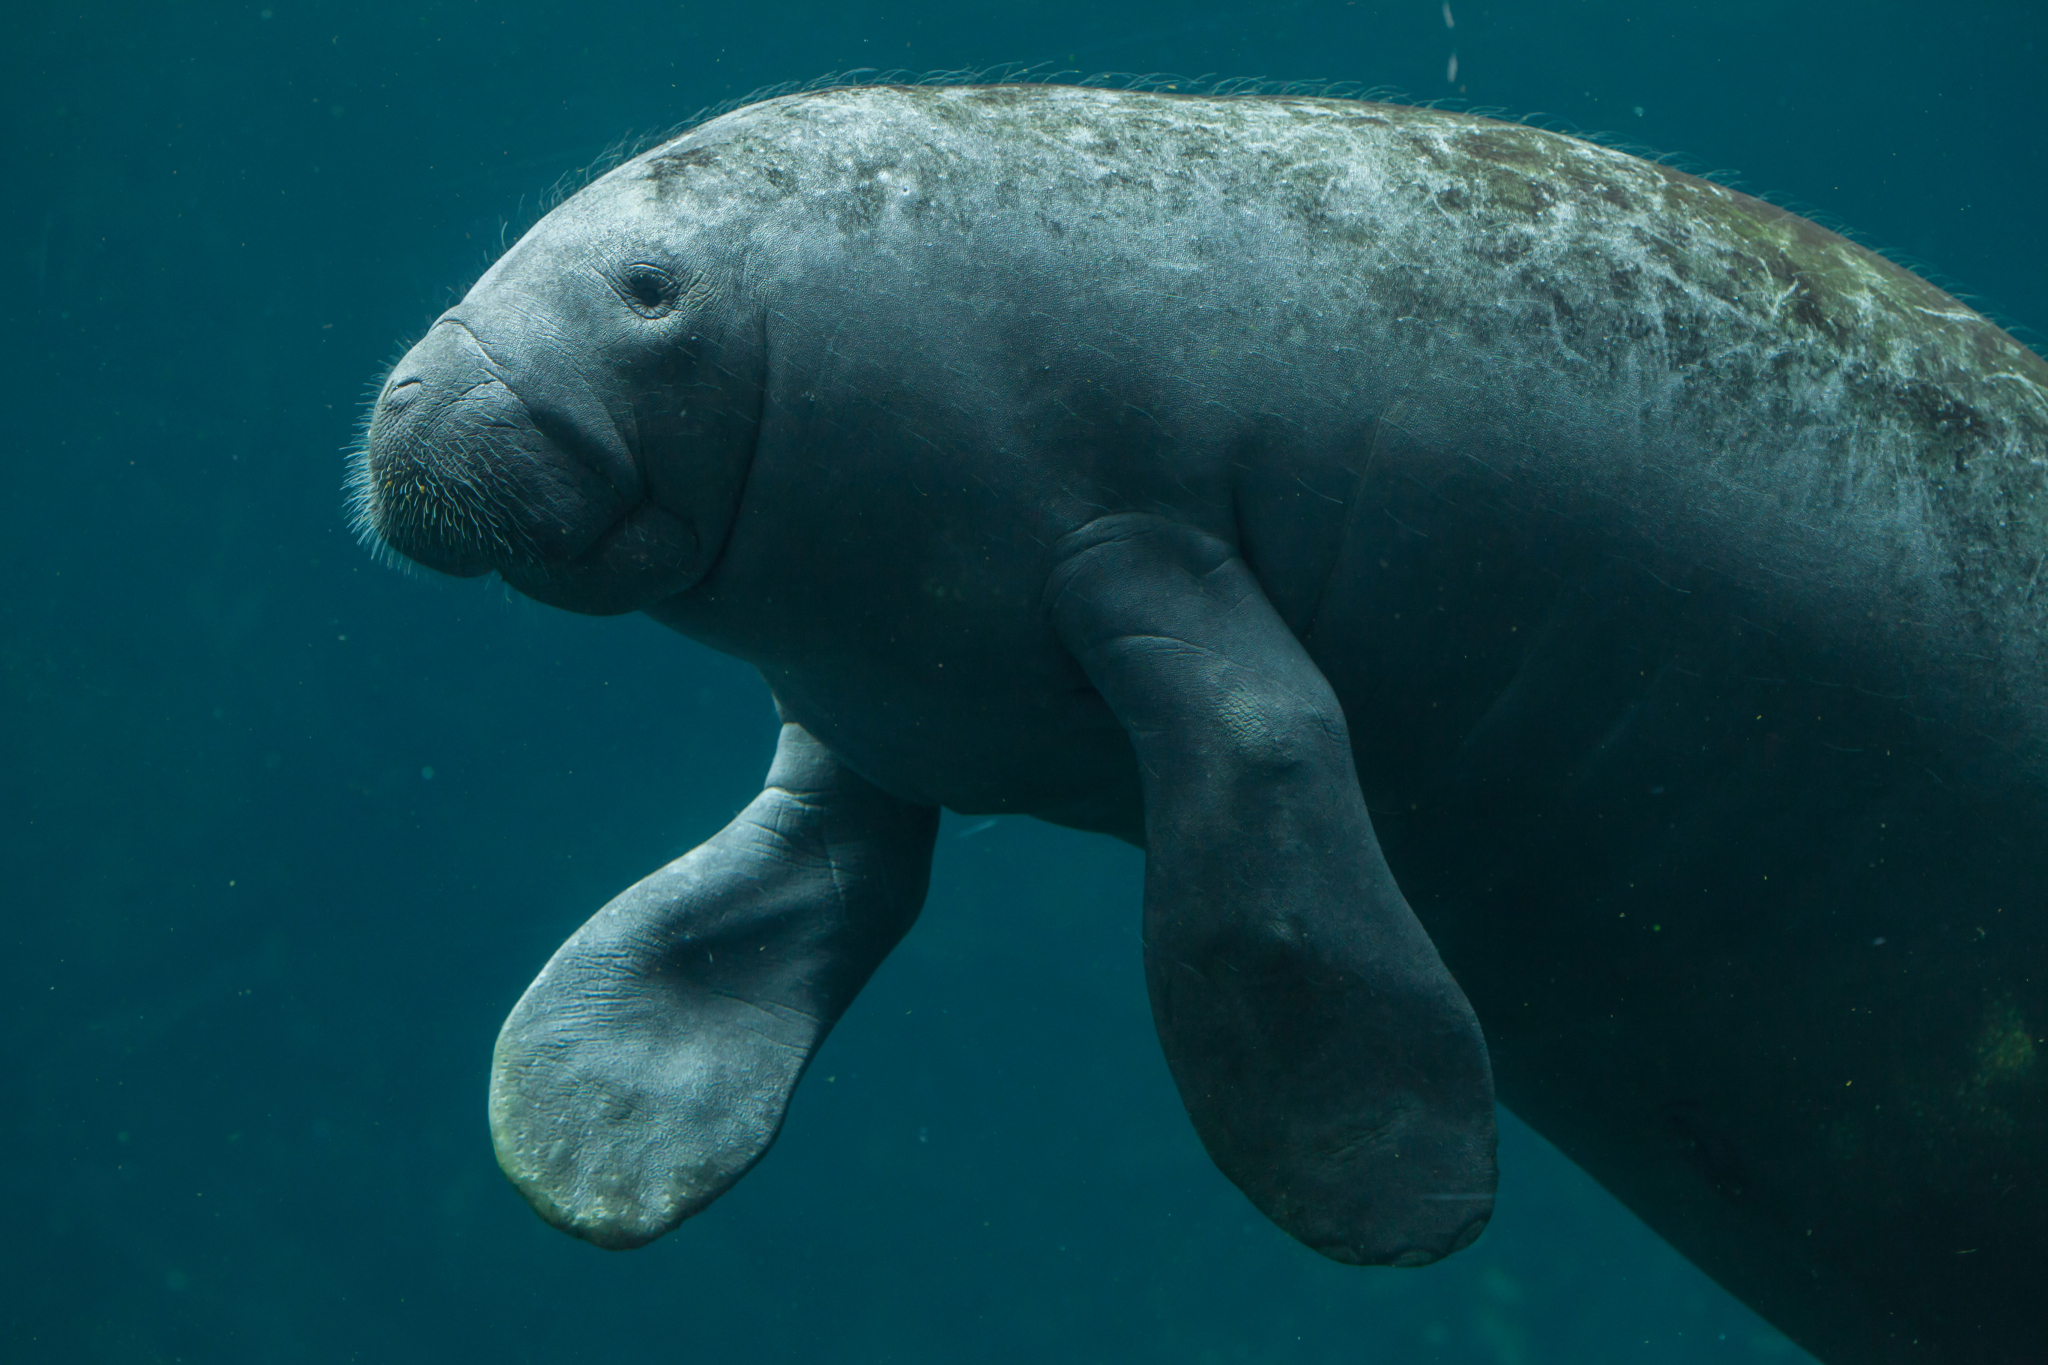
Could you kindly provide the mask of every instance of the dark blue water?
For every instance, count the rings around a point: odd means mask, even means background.
[[[1505,1126],[1500,1216],[1478,1247],[1426,1272],[1357,1271],[1326,1263],[1262,1221],[1201,1153],[1156,1051],[1138,965],[1136,852],[1023,822],[948,821],[925,918],[829,1041],[768,1161],[715,1209],[648,1251],[608,1255],[546,1229],[495,1171],[483,1117],[485,1069],[499,1020],[558,941],[614,892],[718,828],[759,786],[776,727],[755,676],[640,619],[592,621],[376,567],[354,545],[341,516],[341,461],[367,381],[544,207],[547,191],[614,143],[767,85],[857,67],[960,70],[1016,61],[1056,69],[1325,78],[1532,114],[1716,169],[1911,260],[2035,342],[2048,317],[2042,222],[2048,215],[2048,12],[2034,5],[1453,0],[1322,0],[1285,4],[822,5],[256,3],[6,7],[0,18],[0,383],[6,400],[0,662],[0,1359],[25,1362],[672,1361],[1701,1362],[1804,1359],[1523,1127]]]

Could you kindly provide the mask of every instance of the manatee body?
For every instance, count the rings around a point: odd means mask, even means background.
[[[1147,979],[1169,1064],[1208,1150],[1262,1210],[1312,1247],[1349,1262],[1421,1264],[1476,1236],[1493,1194],[1491,1089],[1714,1277],[1829,1362],[2048,1359],[2048,924],[2048,655],[2044,655],[2048,365],[1960,303],[1866,250],[1760,201],[1587,142],[1458,114],[1311,98],[1213,98],[1051,87],[872,88],[779,98],[723,116],[610,172],[543,219],[395,368],[374,409],[354,488],[367,531],[406,557],[583,612],[643,611],[761,669],[786,723],[768,788],[727,831],[610,904],[556,955],[506,1023],[493,1080],[493,1130],[505,1169],[550,1220],[605,1245],[638,1245],[712,1200],[765,1151],[812,1050],[922,904],[936,809],[1028,814],[1145,846]]]

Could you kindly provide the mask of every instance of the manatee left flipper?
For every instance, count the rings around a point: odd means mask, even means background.
[[[873,971],[914,922],[925,896],[939,812],[890,797],[848,770],[799,725],[785,723],[764,791],[715,837],[615,898],[560,948],[510,1013],[495,1047],[489,1102],[493,1138],[501,1167],[547,1221],[601,1246],[626,1249],[650,1242],[709,1204],[758,1162],[780,1129],[790,1097],[817,1047]]]
[[[1402,896],[1380,852],[1357,784],[1344,716],[1331,689],[1232,548],[1212,536],[1155,516],[1113,515],[1088,524],[1062,541],[1046,593],[1053,628],[1132,738],[1146,805],[1145,961],[1156,1026],[1182,1100],[1216,1165],[1286,1232],[1333,1259],[1358,1264],[1421,1265],[1468,1245],[1489,1219],[1496,1180],[1494,1110],[1489,1056],[1475,1015]]]

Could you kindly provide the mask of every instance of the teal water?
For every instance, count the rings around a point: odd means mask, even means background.
[[[1323,1262],[1262,1221],[1201,1153],[1157,1054],[1139,973],[1135,852],[1022,821],[948,821],[924,919],[829,1041],[767,1162],[712,1211],[646,1252],[603,1254],[542,1226],[494,1169],[481,1101],[496,1025],[554,945],[612,893],[718,828],[757,788],[775,737],[766,691],[751,673],[638,619],[593,621],[377,567],[352,542],[341,509],[342,450],[378,369],[606,147],[770,84],[856,68],[1169,72],[1352,82],[1600,131],[1855,229],[2040,344],[2048,293],[2039,247],[2048,206],[2048,10],[2012,2],[1959,11],[1885,3],[1452,3],[1436,0],[1018,6],[258,3],[9,7],[0,17],[0,383],[7,426],[0,632],[0,880],[0,1359],[26,1362],[673,1361],[770,1362],[1725,1362],[1804,1360],[1524,1127],[1505,1125],[1500,1216],[1476,1248],[1426,1272],[1359,1272]]]

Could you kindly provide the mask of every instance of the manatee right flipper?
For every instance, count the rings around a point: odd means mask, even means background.
[[[1328,684],[1231,547],[1211,535],[1151,515],[1109,515],[1072,533],[1058,547],[1047,596],[1053,628],[1132,739],[1146,802],[1145,963],[1157,1031],[1184,1104],[1215,1164],[1281,1228],[1329,1258],[1360,1264],[1422,1265],[1469,1244],[1489,1219],[1496,1180],[1494,1110],[1489,1057],[1476,1017],[1396,885],[1375,838],[1353,767],[1345,718]]]
[[[501,1167],[542,1216],[564,1230],[610,1249],[643,1246],[710,1204],[757,1162],[777,1135],[794,1088],[831,1026],[914,921],[925,897],[939,812],[886,795],[844,767],[799,725],[785,723],[764,791],[719,834],[615,898],[561,947],[512,1010],[495,1048],[489,1103],[493,1140]]]

